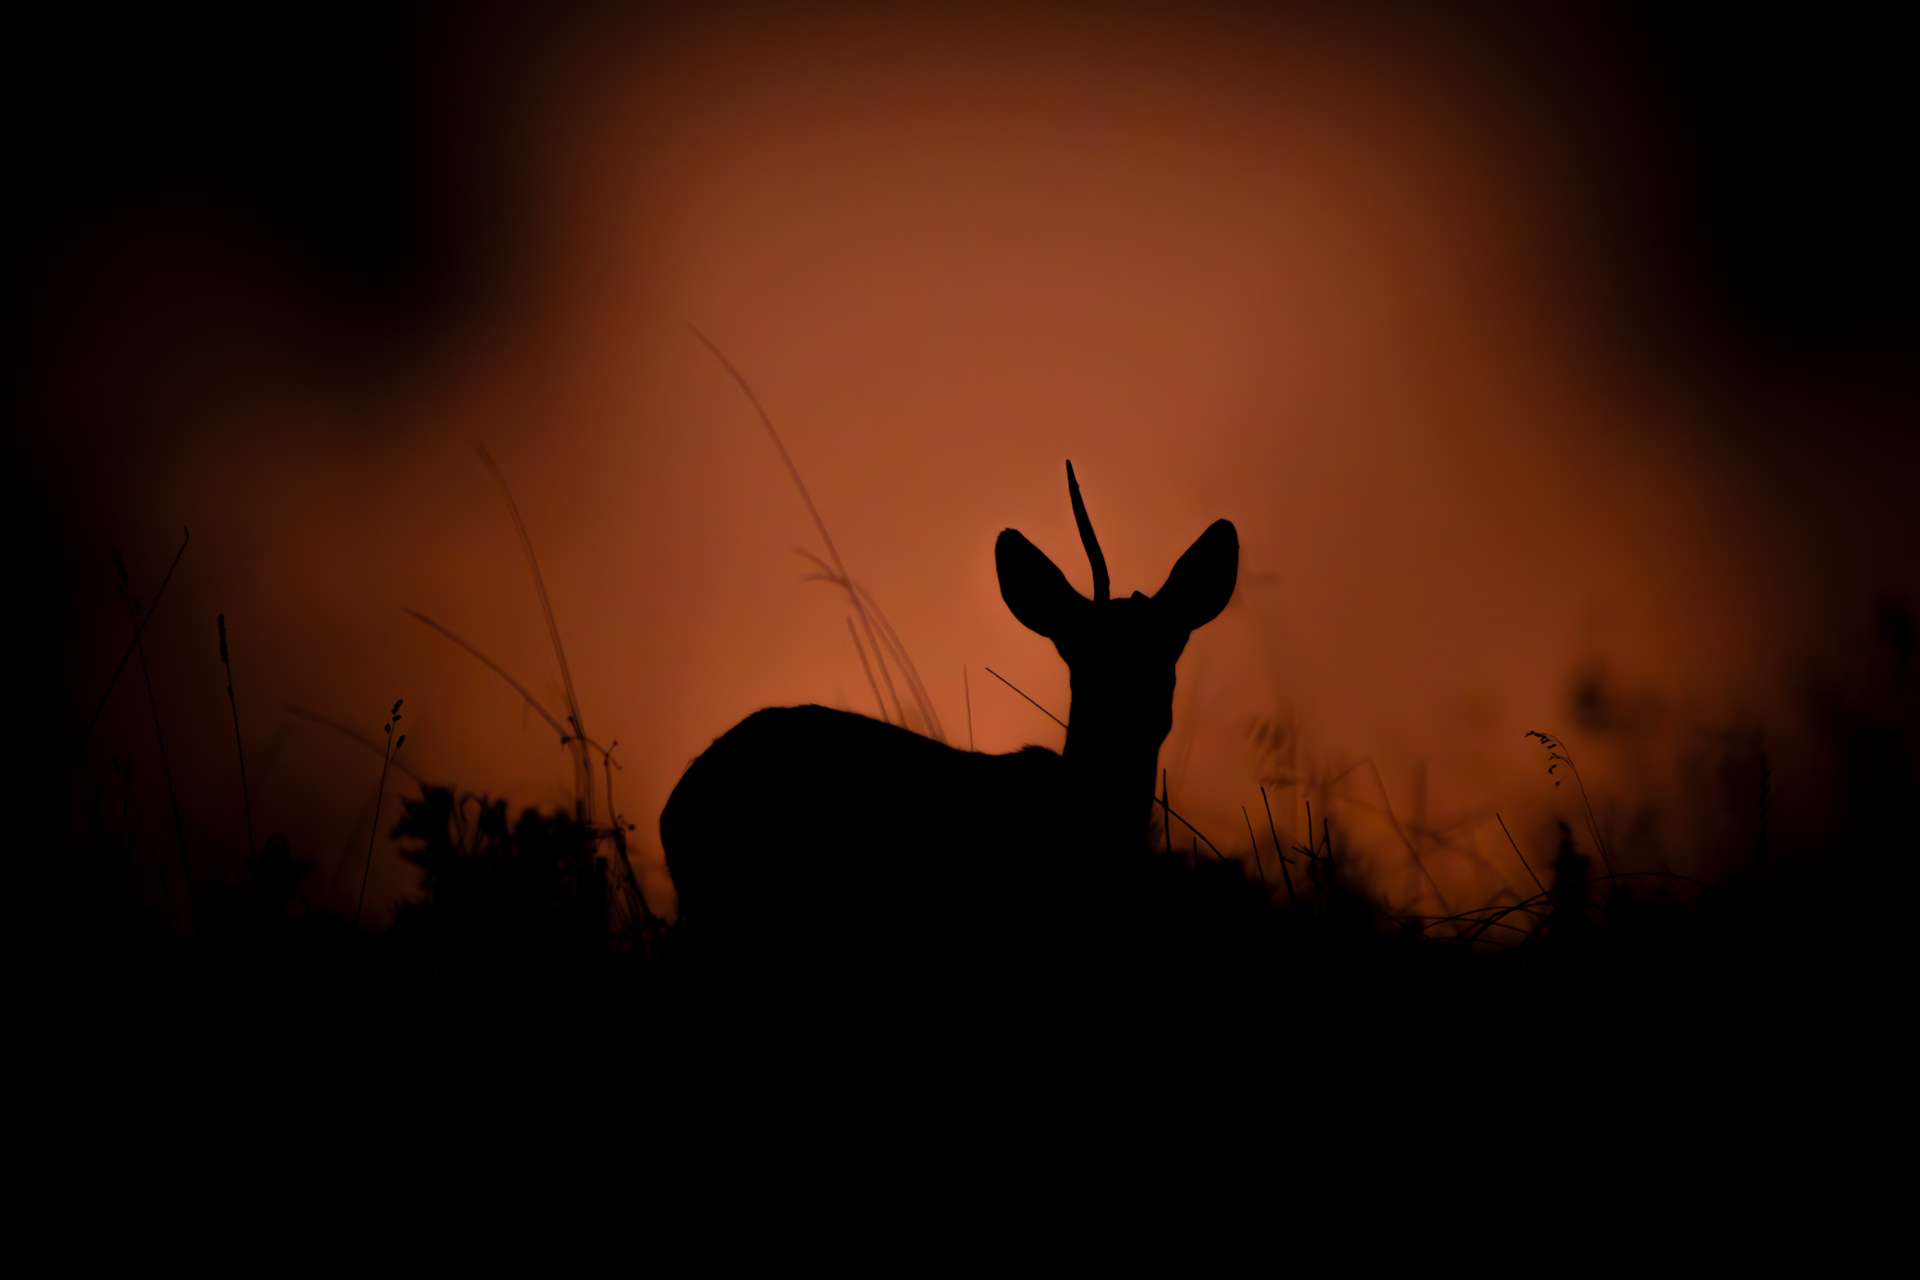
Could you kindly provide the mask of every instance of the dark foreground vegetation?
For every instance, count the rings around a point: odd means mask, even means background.
[[[475,794],[425,787],[381,820],[420,872],[419,890],[385,929],[313,907],[299,850],[277,834],[256,843],[247,804],[247,857],[220,874],[185,864],[157,871],[165,842],[132,839],[130,788],[54,775],[22,808],[18,847],[55,850],[18,868],[22,960],[14,966],[34,1061],[125,1106],[238,1108],[288,1124],[294,1100],[357,1090],[418,1114],[475,1117],[512,1102],[589,1132],[617,1117],[728,1114],[773,1092],[805,1112],[903,1104],[950,1113],[1047,1107],[1066,1098],[1168,1096],[1339,1122],[1357,1111],[1441,1117],[1468,1095],[1524,1100],[1528,1125],[1562,1125],[1566,1141],[1596,1140],[1589,1108],[1600,1096],[1610,1119],[1734,1098],[1747,1116],[1859,1097],[1895,1065],[1912,1007],[1908,954],[1920,796],[1911,615],[1894,609],[1881,626],[1889,663],[1873,697],[1829,700],[1841,803],[1822,848],[1768,851],[1761,777],[1761,843],[1721,884],[1613,872],[1568,826],[1528,900],[1443,921],[1394,919],[1342,876],[1337,827],[1296,848],[1285,887],[1226,857],[1089,847],[1066,859],[1020,832],[935,876],[902,838],[899,884],[866,885],[857,900],[793,880],[772,923],[747,938],[658,918],[635,888],[623,822],[508,808]],[[837,865],[832,827],[815,823],[782,856],[800,867]],[[561,728],[591,814],[592,748],[611,780],[610,750]],[[135,889],[179,870],[190,891],[158,910]],[[384,728],[380,795],[402,738],[397,701]]]
[[[196,932],[179,937],[165,917],[124,905],[34,959],[68,1047],[146,1069],[192,1063],[251,1080],[401,1061],[414,1052],[463,1061],[451,1079],[506,1081],[527,1062],[616,1060],[627,1073],[753,1067],[788,1078],[881,1054],[907,1054],[962,1075],[981,1058],[1085,1053],[1108,1069],[1145,1070],[1231,1092],[1346,1088],[1358,1070],[1405,1083],[1466,1065],[1532,1078],[1541,1053],[1629,1060],[1669,1081],[1687,1055],[1710,1051],[1751,1085],[1805,1052],[1846,1055],[1908,1020],[1903,895],[1877,902],[1815,877],[1747,872],[1685,896],[1612,888],[1566,838],[1527,941],[1507,948],[1476,947],[1472,928],[1449,936],[1391,924],[1311,861],[1290,910],[1236,864],[1155,854],[1115,860],[1111,875],[1020,901],[903,913],[880,929],[836,916],[831,903],[795,902],[796,928],[781,946],[748,956],[716,954],[697,930],[621,912],[602,834],[573,820],[431,788],[408,802],[392,831],[423,875],[420,893],[383,932],[302,908],[302,866],[276,838],[236,878],[198,886]]]
[[[15,973],[32,1006],[19,1052],[49,1078],[31,1097],[57,1133],[96,1134],[106,1150],[205,1151],[209,1142],[250,1144],[230,1175],[317,1153],[406,1177],[377,1151],[465,1153],[486,1167],[534,1144],[567,1148],[566,1166],[514,1165],[513,1180],[565,1177],[570,1169],[735,1179],[747,1152],[864,1153],[881,1184],[936,1152],[970,1151],[994,1163],[996,1185],[1045,1188],[1054,1174],[1013,1151],[1186,1169],[1168,1150],[1195,1143],[1289,1179],[1304,1158],[1330,1193],[1351,1201],[1387,1161],[1422,1178],[1464,1161],[1481,1177],[1548,1156],[1690,1183],[1704,1160],[1778,1162],[1800,1141],[1877,1144],[1899,1090],[1912,1003],[1905,944],[1912,891],[1911,760],[1876,738],[1870,758],[1888,789],[1841,826],[1843,843],[1818,862],[1752,867],[1718,885],[1667,893],[1597,875],[1569,831],[1536,899],[1525,942],[1488,948],[1476,923],[1446,930],[1393,921],[1341,885],[1335,860],[1296,849],[1294,905],[1233,862],[1156,853],[1112,858],[1099,878],[1010,869],[1001,894],[903,901],[884,921],[853,918],[830,901],[798,901],[779,944],[743,955],[635,906],[606,829],[435,788],[414,795],[389,827],[421,874],[419,892],[382,931],[306,906],[299,858],[277,837],[230,877],[198,881],[191,930],[136,902],[132,863],[76,852],[45,886],[48,929]],[[70,1157],[97,1149],[69,1135]]]

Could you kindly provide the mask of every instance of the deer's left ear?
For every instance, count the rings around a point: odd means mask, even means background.
[[[1057,642],[1074,631],[1093,604],[1073,589],[1057,566],[1016,530],[1006,529],[998,537],[994,551],[1002,597],[1015,617],[1026,627]]]
[[[1239,547],[1235,527],[1224,518],[1212,524],[1180,558],[1162,589],[1153,597],[1169,627],[1188,633],[1214,619],[1226,606],[1233,593],[1237,577]]]

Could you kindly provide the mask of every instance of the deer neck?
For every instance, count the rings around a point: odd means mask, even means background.
[[[1070,711],[1066,741],[1061,753],[1074,803],[1100,827],[1107,838],[1144,845],[1150,821],[1159,749],[1166,735],[1108,721],[1077,702]]]

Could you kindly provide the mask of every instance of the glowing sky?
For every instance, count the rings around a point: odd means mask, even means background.
[[[1759,384],[1682,316],[1655,260],[1663,164],[1576,49],[1516,50],[1468,24],[1299,19],[1039,18],[1019,6],[992,18],[582,19],[527,55],[495,133],[494,236],[472,307],[369,364],[339,355],[306,285],[216,222],[143,225],[74,267],[46,340],[47,470],[83,580],[71,682],[96,691],[126,638],[108,567],[118,547],[149,593],[187,523],[194,538],[149,650],[192,838],[234,845],[239,809],[212,618],[227,614],[261,829],[288,830],[328,902],[351,894],[379,761],[279,708],[298,705],[374,734],[394,697],[407,699],[405,763],[422,776],[541,804],[566,800],[571,776],[551,734],[499,678],[401,612],[414,607],[467,637],[557,706],[558,674],[509,520],[469,441],[482,441],[507,473],[539,553],[591,735],[621,741],[616,790],[662,907],[669,900],[654,822],[684,763],[753,708],[808,701],[874,711],[835,590],[802,580],[819,540],[753,410],[688,325],[724,347],[771,413],[850,569],[887,611],[962,746],[964,666],[980,750],[1059,743],[1059,729],[983,672],[988,665],[1064,716],[1068,675],[1047,641],[1023,631],[998,599],[990,547],[1000,528],[1018,527],[1087,589],[1061,463],[1074,460],[1119,591],[1157,590],[1178,554],[1215,517],[1232,518],[1244,546],[1239,594],[1184,657],[1166,765],[1175,803],[1227,848],[1246,849],[1240,809],[1269,781],[1283,838],[1300,827],[1298,776],[1324,781],[1359,875],[1396,907],[1472,906],[1526,880],[1491,815],[1546,857],[1554,817],[1577,815],[1523,729],[1566,734],[1609,828],[1643,865],[1703,869],[1748,801],[1700,780],[1766,746],[1777,762],[1780,822],[1816,824],[1814,788],[1795,782],[1796,672],[1869,624],[1876,594],[1914,590],[1913,446],[1862,433],[1825,381]],[[94,753],[151,752],[151,728],[129,685],[102,726]],[[370,900],[388,904],[412,882],[383,839]],[[1424,880],[1381,818],[1383,791],[1436,876]],[[1571,700],[1583,675],[1603,681],[1582,722]]]

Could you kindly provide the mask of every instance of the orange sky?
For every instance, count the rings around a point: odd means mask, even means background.
[[[1765,739],[1781,823],[1820,821],[1792,681],[1810,656],[1869,626],[1871,600],[1915,588],[1911,444],[1865,438],[1816,378],[1794,395],[1739,375],[1690,321],[1674,318],[1647,231],[1662,159],[1587,66],[1520,54],[1471,25],[1315,17],[580,18],[526,57],[490,146],[496,231],[478,301],[371,371],[339,357],[300,286],[219,223],[137,227],[70,269],[41,392],[64,428],[44,453],[82,580],[73,681],[96,690],[122,645],[108,553],[118,547],[150,593],[185,523],[194,530],[151,639],[184,811],[196,839],[238,842],[237,792],[213,617],[231,629],[260,825],[318,862],[316,897],[349,901],[379,761],[282,711],[295,704],[377,733],[395,696],[417,773],[521,801],[555,803],[571,775],[550,733],[496,677],[401,612],[411,607],[474,641],[554,704],[557,672],[511,527],[469,440],[482,440],[508,475],[536,541],[589,731],[618,741],[620,809],[635,823],[652,894],[667,905],[655,823],[685,763],[759,706],[814,701],[872,712],[842,602],[793,551],[820,548],[751,406],[687,327],[709,334],[751,380],[799,465],[853,575],[872,590],[963,746],[1059,745],[1060,731],[982,669],[990,665],[1063,716],[1068,675],[1048,642],[1021,629],[999,601],[991,542],[1018,528],[1085,588],[1064,459],[1080,476],[1118,591],[1157,590],[1176,557],[1212,519],[1236,522],[1244,547],[1233,604],[1194,636],[1164,754],[1176,808],[1242,851],[1261,781],[1326,780],[1354,873],[1396,910],[1476,906],[1526,881],[1491,815],[1545,859],[1555,815],[1576,816],[1523,730],[1563,733],[1635,863],[1702,873],[1744,800],[1699,780]],[[124,685],[92,752],[152,768],[144,705]],[[1600,672],[1629,729],[1577,723],[1572,690]],[[382,840],[369,901],[391,904],[409,874]],[[1433,878],[1381,822],[1374,770]],[[1271,786],[1292,834],[1302,789]]]

